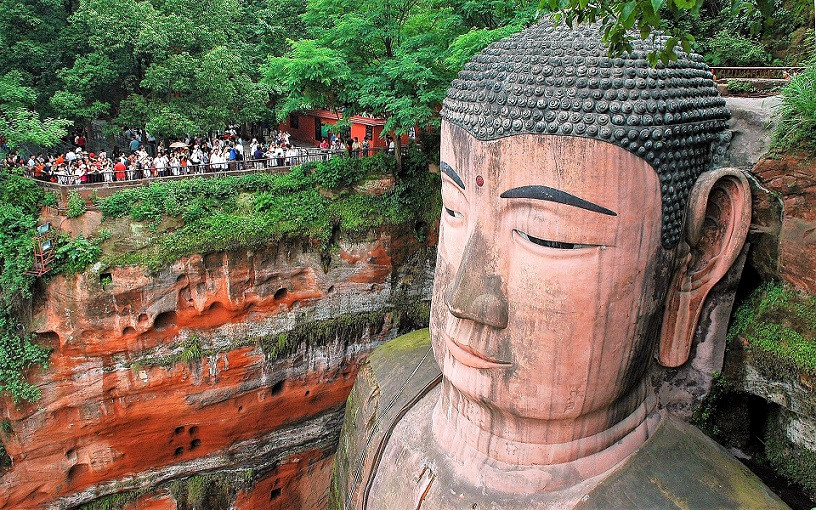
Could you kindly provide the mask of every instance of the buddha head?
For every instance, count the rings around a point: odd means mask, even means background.
[[[443,204],[430,327],[435,357],[443,373],[443,396],[434,419],[435,430],[459,427],[458,437],[490,458],[510,465],[560,464],[600,452],[641,425],[655,408],[645,373],[656,351],[662,364],[676,367],[686,361],[705,296],[729,269],[742,248],[750,216],[750,191],[744,175],[732,169],[713,170],[727,140],[728,112],[699,56],[682,53],[669,66],[652,68],[645,59],[652,42],[636,42],[633,53],[610,59],[596,26],[571,28],[543,23],[490,45],[467,65],[449,90],[442,109],[441,160]]]

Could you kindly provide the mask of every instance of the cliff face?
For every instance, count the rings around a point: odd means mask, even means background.
[[[386,229],[373,232],[365,239],[340,242],[330,255],[307,243],[287,242],[252,252],[214,253],[187,257],[153,276],[137,266],[50,279],[35,299],[33,323],[41,341],[53,347],[49,368],[31,376],[44,395],[38,403],[17,408],[10,400],[3,403],[4,433],[0,433],[13,465],[0,478],[0,508],[70,508],[113,493],[127,493],[116,501],[141,501],[137,508],[191,508],[207,498],[206,508],[258,508],[259,501],[272,508],[314,508],[325,494],[344,404],[361,358],[380,342],[425,325],[435,255],[430,243],[418,242],[410,231]],[[205,478],[180,485],[178,479],[204,474]]]

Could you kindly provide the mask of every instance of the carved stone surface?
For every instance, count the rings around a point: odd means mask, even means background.
[[[663,245],[668,248],[680,241],[683,213],[689,192],[700,174],[721,160],[730,139],[728,128],[729,112],[717,91],[710,71],[700,55],[678,51],[678,61],[652,69],[645,57],[655,47],[651,41],[633,41],[634,52],[612,59],[600,39],[600,28],[594,24],[573,29],[563,25],[541,24],[492,44],[465,66],[453,83],[443,104],[442,117],[461,126],[481,141],[525,133],[588,137],[616,144],[648,161],[659,172],[663,202]],[[666,37],[656,37],[657,45],[664,44]]]
[[[656,350],[661,363],[674,368],[687,362],[705,300],[741,253],[750,220],[750,188],[743,173],[735,169],[706,170],[713,164],[728,115],[698,57],[685,57],[668,69],[648,69],[641,45],[631,58],[606,59],[597,28],[554,28],[543,23],[494,44],[473,59],[453,85],[444,105],[440,147],[443,207],[431,310],[430,339],[442,381],[437,385],[424,355],[405,356],[399,341],[387,347],[399,353],[391,370],[374,355],[349,405],[333,492],[334,508],[397,509],[626,507],[622,495],[632,487],[652,483],[639,500],[642,508],[675,508],[678,494],[693,487],[695,508],[714,508],[743,503],[748,507],[781,508],[785,506],[720,448],[698,432],[659,413],[647,372]],[[685,465],[655,461],[671,446],[700,453]],[[661,470],[643,468],[658,463]]]

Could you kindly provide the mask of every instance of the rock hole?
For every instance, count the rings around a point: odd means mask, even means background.
[[[270,394],[273,396],[280,394],[282,392],[284,384],[284,381],[279,381],[273,385],[270,390]]]
[[[239,413],[243,412],[243,406],[239,406],[238,409],[238,411]]]
[[[273,296],[275,300],[281,300],[287,297],[288,291],[286,288],[280,288],[275,292],[274,296]]]
[[[181,434],[184,430],[184,426],[179,426],[175,428],[174,433],[178,435],[179,434]]]
[[[123,329],[122,334],[124,336],[135,334],[136,330],[132,327],[128,326]]]
[[[59,345],[60,340],[59,336],[56,332],[52,331],[45,331],[37,334],[37,339],[38,343],[42,345],[55,347]]]
[[[184,448],[182,447],[177,447],[174,452],[174,456],[179,456],[184,453]]]
[[[168,312],[163,312],[157,315],[154,321],[154,328],[158,330],[163,330],[175,326],[177,318],[175,311],[166,311]]]
[[[291,303],[291,307],[293,308],[299,305],[299,300],[296,300]]]
[[[144,323],[148,322],[149,318],[149,317],[147,314],[143,313],[138,316],[138,322],[140,323]]]
[[[193,439],[190,444],[190,450],[194,450],[195,449],[201,445],[201,439]]]
[[[273,501],[280,497],[281,493],[281,488],[276,488],[271,491],[270,496],[270,501]]]
[[[177,283],[184,285],[186,285],[187,284],[189,279],[187,275],[186,274],[182,274],[177,277]]]
[[[67,459],[74,461],[76,458],[76,454],[75,449],[71,448],[72,449],[67,450],[65,454]]]
[[[197,426],[193,426],[189,428],[189,431],[188,431],[191,436],[197,434],[199,429],[199,427]]]
[[[329,294],[333,293],[335,289],[333,285],[331,285],[327,290],[327,294]]]
[[[100,284],[104,286],[104,285],[111,284],[112,282],[112,274],[109,272],[99,273],[99,278]]]
[[[308,390],[305,392],[305,396],[309,396],[310,394],[310,390]]]
[[[211,312],[217,312],[223,310],[225,310],[225,306],[220,302],[216,301],[209,305],[208,310]]]
[[[89,465],[84,463],[79,463],[81,464],[76,464],[72,466],[69,470],[67,474],[67,481],[70,482],[77,479],[77,478],[86,473],[90,470]]]

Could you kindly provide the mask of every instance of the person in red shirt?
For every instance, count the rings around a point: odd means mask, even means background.
[[[125,175],[126,167],[120,159],[114,166],[115,177],[117,181],[125,180]]]

